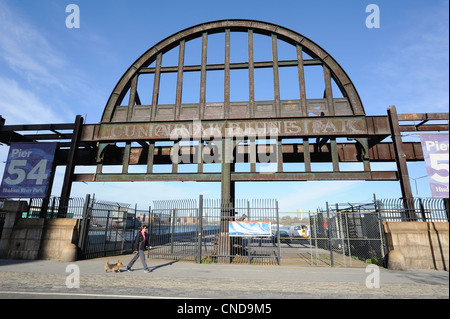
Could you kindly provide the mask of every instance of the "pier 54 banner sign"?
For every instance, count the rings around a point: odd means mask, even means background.
[[[0,189],[0,198],[42,198],[46,196],[50,180],[56,148],[56,143],[11,143],[8,157]]]
[[[449,133],[445,134],[421,134],[421,142],[428,175],[432,194],[433,197],[442,198],[449,198]]]

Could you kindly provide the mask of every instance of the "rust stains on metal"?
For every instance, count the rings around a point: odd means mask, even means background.
[[[275,120],[262,120],[258,119],[248,120],[206,121],[178,122],[123,123],[100,124],[100,128],[96,137],[92,136],[92,140],[105,141],[168,139],[174,140],[179,139],[183,139],[218,137],[245,137],[256,136],[263,137],[270,136],[285,137],[308,136],[356,136],[367,135],[367,129],[364,117],[331,117],[327,118],[319,117],[313,118],[282,118]],[[84,135],[85,139],[89,140],[88,136]],[[88,128],[91,132],[94,128]]]
[[[239,118],[298,116],[308,117],[318,109],[326,115],[365,115],[364,108],[355,87],[345,72],[329,53],[312,41],[292,30],[270,23],[251,20],[222,20],[200,24],[176,33],[163,40],[151,48],[135,61],[120,79],[109,98],[102,117],[102,123],[129,121],[139,121],[144,118],[149,121],[162,120],[226,119],[238,116]],[[279,70],[283,67],[298,67],[300,101],[297,102],[298,107],[291,109],[283,107],[283,102],[280,98],[280,87]],[[253,71],[258,68],[273,68],[273,80],[274,98],[271,104],[264,103],[258,107],[259,101],[255,100],[254,90],[255,80]],[[245,107],[239,109],[237,104],[230,101],[230,70],[247,69],[249,74],[248,84],[249,100],[244,102]],[[206,71],[224,70],[224,98],[219,109],[213,105],[208,105],[205,100]],[[306,95],[304,67],[316,65],[323,67],[326,92],[324,98],[316,101]],[[201,72],[199,103],[192,105],[182,105],[183,72]],[[158,100],[161,73],[177,73],[176,104],[170,107],[159,105]],[[248,36],[248,61],[232,63],[230,56],[231,43],[230,36],[237,32],[246,32]],[[207,64],[208,35],[224,33],[224,48],[225,54],[223,63],[215,64]],[[136,82],[141,75],[154,74],[153,100],[151,105],[141,105],[136,97]],[[253,39],[254,33],[270,37],[272,44],[271,61],[255,61]],[[197,38],[202,38],[201,65],[184,65],[185,43]],[[297,53],[297,59],[285,61],[278,59],[278,41],[283,41],[293,46]],[[165,53],[179,46],[179,56],[178,65],[170,66],[160,66]],[[330,78],[334,79],[342,94],[341,98],[333,97]],[[130,89],[130,101],[122,101]],[[186,108],[191,109],[188,115],[183,112]],[[311,58],[304,59],[303,52]],[[214,113],[208,115],[208,109]],[[155,61],[155,66],[148,67]]]

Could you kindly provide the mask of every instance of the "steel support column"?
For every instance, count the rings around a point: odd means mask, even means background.
[[[58,218],[62,218],[66,215],[72,184],[74,180],[74,171],[76,164],[75,162],[76,158],[82,131],[83,119],[80,115],[76,115],[75,126],[73,130],[72,140],[70,146],[70,150],[68,155],[67,162],[63,184],[61,192],[61,197],[60,204],[58,212]]]
[[[222,149],[221,160],[222,164],[221,177],[221,212],[220,233],[222,234],[219,238],[219,262],[224,263],[229,263],[231,259],[223,256],[229,256],[230,254],[231,244],[228,236],[229,228],[229,221],[231,221],[234,215],[235,183],[231,178],[234,167],[233,150],[234,142],[232,138],[222,138]]]
[[[406,161],[406,156],[404,150],[403,145],[396,107],[392,105],[388,109],[388,116],[391,133],[392,140],[397,168],[399,176],[402,195],[404,202],[404,207],[407,212],[407,218],[414,220],[415,218],[415,214],[413,210],[409,206],[413,198]]]
[[[231,208],[234,207],[235,191],[235,183],[232,179],[232,173],[234,170],[233,147],[234,143],[231,138],[222,138],[222,150],[221,159],[222,163],[221,176],[221,193],[222,205],[227,206]]]

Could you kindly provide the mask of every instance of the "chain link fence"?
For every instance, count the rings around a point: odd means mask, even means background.
[[[351,267],[358,266],[367,266],[367,264],[375,264],[379,266],[383,266],[384,252],[384,245],[381,225],[378,216],[378,212],[368,212],[334,211],[329,211],[310,214],[309,218],[311,227],[310,246],[311,253],[310,260],[310,265],[347,266]]]
[[[369,264],[383,266],[385,254],[384,241],[381,221],[373,203],[366,205],[336,204],[331,206],[327,203],[326,208],[313,213],[304,213],[303,225],[297,225],[299,229],[298,233],[294,233],[295,225],[286,230],[289,236],[285,238],[281,247],[282,263],[303,266],[355,267],[365,267]]]

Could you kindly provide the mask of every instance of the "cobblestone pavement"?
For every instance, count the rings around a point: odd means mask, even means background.
[[[40,293],[80,295],[84,294],[108,296],[112,295],[141,297],[165,298],[278,299],[340,298],[351,299],[371,298],[380,299],[415,298],[449,299],[449,277],[446,271],[391,271],[379,268],[379,288],[369,286],[376,282],[374,270],[362,268],[342,268],[240,265],[200,264],[159,260],[152,260],[148,262],[150,273],[144,273],[140,261],[136,261],[134,272],[126,272],[123,265],[120,273],[104,272],[105,261],[116,262],[117,258],[110,257],[75,262],[71,264],[55,261],[22,261],[0,260],[0,298],[8,298],[23,292]],[[67,288],[66,281],[72,285],[71,277],[76,273],[67,266],[75,264],[79,270],[79,288]],[[122,261],[125,266],[132,256],[121,256]]]

